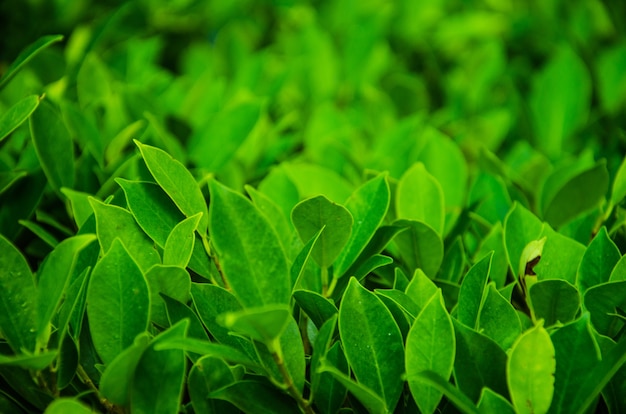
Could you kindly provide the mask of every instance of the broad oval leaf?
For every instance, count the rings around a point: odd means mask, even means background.
[[[29,95],[16,103],[7,110],[0,118],[0,142],[24,122],[28,119],[28,118],[35,110],[39,104],[40,98],[36,95]]]
[[[388,210],[390,199],[390,191],[386,174],[381,173],[358,188],[346,201],[345,206],[352,215],[353,219],[353,229],[347,243],[334,264],[336,278],[343,276],[350,267],[357,259],[359,255],[365,248],[379,226],[382,222]]]
[[[420,311],[428,304],[433,296],[437,293],[438,289],[437,285],[429,278],[426,275],[421,269],[417,269],[407,287],[405,292],[410,299],[417,305]]]
[[[96,265],[91,276],[87,292],[87,312],[89,320],[89,326],[94,346],[102,360],[105,364],[110,363],[123,350],[132,344],[136,336],[146,330],[149,322],[150,301],[148,287],[143,274],[122,243],[119,239],[115,239],[109,250]]]
[[[406,356],[405,360],[407,380],[411,393],[421,412],[430,414],[434,412],[443,395],[441,391],[421,379],[420,374],[426,371],[432,371],[446,381],[451,375],[456,352],[456,346],[453,326],[450,316],[446,309],[440,289],[430,300],[422,310],[415,320],[409,332],[406,343]]]
[[[279,304],[277,305],[273,304],[261,307],[253,308],[248,308],[235,312],[228,312],[218,316],[217,322],[226,328],[239,334],[263,343],[267,345],[271,352],[275,351],[274,347],[278,339],[286,328],[291,318],[291,313],[288,305]]]
[[[0,235],[0,281],[0,304],[4,310],[0,313],[0,331],[15,353],[26,351],[34,352],[37,330],[37,306],[33,298],[37,298],[37,292],[31,271],[24,257],[14,245],[2,235]]]
[[[518,268],[523,251],[530,241],[539,239],[542,233],[543,225],[541,221],[529,211],[519,203],[515,203],[506,216],[504,224],[503,236],[510,268],[516,278],[519,277],[518,272]]]
[[[321,195],[303,201],[295,206],[291,214],[292,221],[301,239],[305,243],[323,229],[312,251],[312,255],[320,267],[327,268],[333,263],[350,237],[353,222],[351,214],[344,207],[329,200],[325,196]]]
[[[44,414],[93,414],[92,408],[88,406],[81,402],[77,399],[66,397],[62,397],[56,399],[48,406],[44,412]]]
[[[291,282],[285,254],[276,234],[264,216],[244,197],[212,179],[209,184],[211,194],[210,213],[210,234],[224,278],[243,305],[252,307],[267,304],[289,303]]]
[[[434,278],[440,268],[444,255],[443,241],[436,231],[426,224],[422,222],[409,220],[399,220],[393,223],[398,226],[404,226],[407,228],[396,236],[395,240],[400,250],[400,255],[402,259],[411,272],[420,269],[429,277]]]
[[[163,257],[163,264],[166,265],[178,266],[184,268],[187,266],[192,255],[195,241],[195,232],[201,218],[201,212],[182,221],[175,226],[170,233],[165,243]]]
[[[515,340],[522,332],[522,326],[518,314],[509,301],[503,297],[501,293],[495,288],[495,284],[492,281],[487,287],[484,299],[478,317],[478,331],[484,334],[495,341],[504,350],[508,350],[512,345]]]
[[[442,236],[443,232],[445,216],[445,208],[443,191],[437,180],[429,173],[420,161],[409,168],[399,180],[396,192],[396,211],[398,219],[405,219],[419,221],[427,224],[436,231],[439,236]]]
[[[402,392],[402,381],[401,377],[404,371],[404,348],[401,333],[390,312],[377,296],[363,287],[355,278],[351,278],[348,287],[343,296],[339,311],[339,330],[347,360],[358,382],[370,389],[382,398],[388,411],[393,411]]]
[[[60,115],[52,105],[46,101],[42,101],[30,118],[30,126],[31,134],[36,152],[42,168],[47,178],[49,183],[55,191],[59,192],[61,187],[73,188],[75,177],[74,146],[71,137]]]
[[[581,292],[585,292],[590,288],[610,280],[612,270],[621,258],[621,254],[618,248],[609,236],[606,227],[603,226],[588,246],[579,265],[577,282]]]
[[[542,280],[532,285],[529,290],[530,301],[533,314],[534,320],[544,319],[545,326],[549,327],[558,323],[565,324],[573,321],[577,314],[581,304],[581,298],[579,293],[575,286],[566,281],[556,279],[554,280]]]
[[[199,223],[198,229],[201,234],[205,234],[208,227],[208,211],[206,203],[198,184],[189,171],[178,161],[173,158],[164,151],[158,148],[143,144],[135,140],[148,169],[156,181],[178,207],[182,213],[189,217],[201,212],[203,213]]]

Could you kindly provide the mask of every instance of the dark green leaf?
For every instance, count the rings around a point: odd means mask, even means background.
[[[534,320],[544,319],[545,326],[549,327],[559,322],[563,324],[573,321],[580,307],[581,298],[577,289],[565,280],[542,280],[531,286],[529,292]]]
[[[190,277],[186,270],[179,267],[160,265],[155,265],[145,273],[145,277],[148,284],[150,295],[150,315],[152,322],[162,327],[169,326],[164,300],[160,294],[164,294],[181,302],[185,303],[189,301],[190,297],[190,288],[191,284]]]
[[[394,224],[400,226],[405,226],[406,230],[400,233],[396,236],[395,240],[400,250],[400,255],[411,272],[421,268],[427,276],[434,278],[440,267],[444,257],[443,241],[434,230],[425,223],[408,220],[398,220]]]
[[[338,311],[333,302],[317,293],[305,290],[294,290],[293,295],[296,302],[319,329],[321,329],[322,325],[334,315],[337,314]]]
[[[599,284],[587,290],[584,295],[584,308],[590,312],[591,316],[591,322],[599,334],[614,338],[621,332],[624,326],[624,319],[619,313],[623,315],[626,308],[626,281],[621,281],[617,282],[610,282]]]
[[[49,46],[64,39],[62,35],[47,35],[42,37],[41,37],[21,51],[17,57],[5,71],[0,79],[0,90],[10,81],[21,68],[40,52]]]
[[[479,314],[483,298],[486,285],[489,279],[492,261],[493,257],[493,253],[487,255],[473,265],[463,279],[459,292],[457,316],[458,320],[469,328],[474,329],[477,327]]]
[[[427,370],[421,372],[416,375],[416,379],[433,388],[436,389],[447,397],[449,401],[455,405],[461,412],[471,414],[478,413],[478,411],[472,402],[460,391],[434,371]]]
[[[241,380],[233,383],[210,393],[208,397],[224,400],[231,403],[239,409],[247,413],[270,414],[298,413],[298,407],[294,400],[284,393],[264,382],[249,380]]]
[[[37,95],[29,95],[16,103],[7,110],[0,118],[0,142],[30,117],[30,116],[36,109],[39,104],[40,100]]]
[[[621,257],[620,251],[615,244],[610,238],[607,232],[606,227],[602,227],[589,245],[583,256],[578,269],[578,284],[580,291],[584,293],[590,288],[602,283],[608,282],[613,269]]]
[[[497,290],[494,283],[492,282],[487,286],[484,300],[478,318],[478,331],[484,334],[496,342],[505,351],[509,349],[515,340],[522,332],[522,326],[518,314],[509,301],[506,300]]]

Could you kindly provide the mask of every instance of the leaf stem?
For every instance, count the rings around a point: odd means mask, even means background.
[[[77,373],[82,382],[86,384],[97,396],[100,403],[106,410],[107,412],[114,413],[122,413],[124,412],[122,408],[114,405],[104,397],[101,394],[99,390],[95,385],[80,363],[77,368]]]
[[[297,402],[300,408],[304,413],[309,414],[315,414],[309,403],[296,388],[294,384],[290,374],[285,366],[280,345],[276,347],[272,347],[271,354],[285,382],[284,386],[285,386],[288,392]]]

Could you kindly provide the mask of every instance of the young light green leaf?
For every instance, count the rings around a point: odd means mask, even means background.
[[[388,309],[376,295],[361,286],[357,279],[351,278],[347,289],[344,294],[339,311],[339,330],[346,357],[358,382],[370,389],[382,398],[388,411],[393,411],[402,391],[402,381],[404,354],[403,340],[399,329]]]
[[[439,235],[429,226],[422,222],[407,220],[399,220],[393,223],[399,226],[404,226],[407,228],[396,236],[395,240],[400,250],[400,256],[411,272],[421,268],[425,274],[431,278],[435,277],[442,263],[444,254],[443,242]]]
[[[396,192],[396,213],[398,219],[405,219],[419,221],[429,225],[441,237],[444,229],[445,209],[443,190],[437,180],[429,173],[421,162],[414,164],[407,170],[399,180]]]
[[[30,117],[37,107],[39,105],[40,99],[37,95],[29,95],[16,103],[7,110],[0,118],[0,142]]]
[[[165,244],[163,256],[163,264],[166,265],[178,266],[184,268],[187,266],[192,255],[195,239],[194,235],[200,220],[202,213],[199,213],[182,221],[175,226],[170,233]]]
[[[66,291],[77,260],[78,253],[89,244],[95,240],[94,234],[87,234],[85,235],[78,235],[64,240],[50,253],[39,272],[39,279],[37,289],[37,297],[35,301],[37,305],[37,314],[38,318],[37,337],[38,344],[44,348],[47,344],[50,333],[50,324],[55,313]]]
[[[506,216],[504,223],[504,228],[503,235],[510,268],[516,278],[518,277],[519,266],[523,251],[531,241],[539,239],[542,233],[543,225],[541,221],[529,211],[519,203],[515,203]]]
[[[477,328],[479,313],[486,285],[489,278],[493,256],[493,253],[490,253],[474,264],[464,277],[459,291],[457,315],[458,321],[473,329]]]
[[[66,397],[62,397],[56,399],[48,406],[44,412],[44,414],[91,414],[93,413],[92,409],[77,399]]]
[[[71,138],[61,116],[51,104],[45,101],[39,103],[37,110],[30,116],[30,128],[34,146],[42,168],[50,184],[54,190],[58,192],[61,187],[73,187],[75,178],[74,146]]]
[[[108,252],[115,239],[120,239],[132,257],[144,272],[154,265],[161,262],[158,252],[154,249],[154,244],[138,225],[134,219],[131,213],[121,207],[105,204],[93,198],[89,198],[92,207],[96,218],[96,226],[98,239],[103,253]]]
[[[546,413],[550,407],[554,392],[556,363],[554,346],[548,333],[541,323],[518,337],[512,347],[507,364],[507,382],[514,407],[518,413]]]
[[[134,340],[133,344],[125,349],[114,358],[109,365],[107,365],[100,380],[99,389],[103,396],[107,398],[113,404],[125,406],[129,404],[130,400],[130,393],[132,381],[138,363],[143,353],[150,344],[150,336],[146,333],[140,333]]]
[[[280,165],[290,180],[296,187],[301,198],[307,198],[321,194],[323,194],[333,201],[341,203],[349,197],[354,188],[352,184],[334,170],[319,164],[300,162],[285,162]],[[343,204],[352,213],[354,213],[347,204]]]
[[[47,35],[42,37],[41,37],[21,51],[17,57],[5,71],[0,79],[0,90],[10,81],[21,68],[40,52],[44,49],[53,44],[59,42],[64,39],[62,35]]]
[[[292,221],[301,239],[305,243],[323,229],[312,251],[313,257],[320,267],[327,268],[333,263],[350,237],[353,222],[351,214],[344,207],[329,200],[324,196],[320,195],[303,201],[295,206],[291,214]]]
[[[155,349],[157,344],[174,339],[181,339],[185,337],[188,325],[187,321],[183,320],[157,336],[142,354],[136,367],[131,387],[131,412],[142,414],[168,414],[178,412],[181,404],[186,370],[186,363],[185,354],[182,350],[176,349],[159,350]]]
[[[124,192],[129,209],[136,221],[146,234],[161,247],[164,247],[167,239],[172,230],[184,217],[165,192],[157,185],[152,183],[139,181],[131,181],[120,178],[115,179]]]
[[[81,227],[89,217],[94,213],[89,201],[90,194],[67,188],[62,188],[61,191],[68,201],[71,207],[72,215],[77,227]]]
[[[432,371],[446,382],[452,373],[456,350],[454,331],[451,319],[445,307],[440,289],[424,307],[414,322],[409,332],[406,343],[406,356],[405,360],[407,380],[411,393],[421,412],[426,413],[433,413],[441,399],[443,394],[441,390],[424,381],[420,375],[425,371]]]
[[[352,216],[354,221],[351,235],[346,245],[339,255],[334,264],[335,277],[341,277],[357,259],[360,253],[366,246],[383,220],[389,207],[390,197],[390,192],[386,174],[381,173],[358,188],[347,200],[345,206]]]
[[[478,317],[478,331],[484,334],[495,341],[504,350],[508,350],[512,345],[515,340],[522,332],[522,326],[518,314],[509,301],[505,299],[495,287],[495,285],[492,281],[487,287],[484,299]]]
[[[178,161],[174,159],[164,151],[158,148],[143,144],[136,140],[135,141],[150,172],[156,181],[178,207],[182,213],[189,217],[201,212],[203,213],[199,223],[198,230],[201,234],[205,234],[208,227],[208,209],[204,198],[196,181],[188,170]]]
[[[52,351],[44,351],[43,353],[33,354],[21,354],[9,356],[0,354],[0,366],[10,366],[19,367],[24,369],[37,371],[42,370],[51,365],[51,364],[58,355],[58,351],[54,350]]]
[[[151,321],[159,326],[164,327],[169,326],[165,303],[161,295],[164,294],[181,302],[186,303],[190,298],[190,292],[191,282],[189,274],[185,269],[179,267],[162,265],[155,265],[145,273],[145,277],[148,284],[150,296],[150,313]]]
[[[0,331],[14,352],[18,354],[25,351],[34,352],[37,333],[37,305],[33,299],[37,297],[37,292],[31,271],[25,258],[13,244],[3,236],[0,235],[0,285],[0,304],[4,310],[0,313]]]
[[[576,287],[566,281],[555,279],[553,280],[542,280],[531,286],[529,293],[530,299],[530,305],[534,320],[544,319],[546,328],[558,323],[565,324],[571,322],[576,316],[580,307],[581,301],[580,295]]]
[[[279,305],[268,305],[256,308],[247,308],[243,310],[235,312],[228,312],[218,316],[217,322],[228,329],[257,341],[261,342],[268,346],[271,352],[275,352],[275,346],[277,346],[277,341],[285,329],[291,317],[291,312],[287,305],[277,304]]]
[[[211,241],[215,249],[224,277],[232,290],[244,306],[259,306],[265,304],[289,303],[291,282],[285,254],[275,232],[262,214],[244,197],[212,179],[209,183],[211,196],[210,211],[210,227]]]
[[[515,410],[509,401],[501,395],[495,392],[488,388],[483,388],[481,396],[477,406],[478,409],[481,414],[515,414]]]
[[[132,344],[135,337],[147,329],[149,318],[150,302],[148,286],[143,274],[124,246],[120,239],[115,239],[108,251],[97,264],[92,273],[87,293],[87,310],[90,330],[94,345],[103,362],[108,364],[123,350]]]
[[[584,254],[578,268],[578,286],[581,292],[585,292],[590,288],[599,284],[609,281],[611,273],[613,269],[621,257],[621,253],[609,236],[606,227],[603,226],[591,242]]]
[[[429,303],[431,299],[438,291],[437,285],[429,278],[425,274],[419,267],[415,272],[405,292],[410,299],[417,305],[420,311]]]

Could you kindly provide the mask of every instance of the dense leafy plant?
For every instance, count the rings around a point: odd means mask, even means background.
[[[87,0],[72,5],[54,1],[47,6],[66,19],[41,25],[63,31],[66,35],[44,35],[9,60],[0,81],[0,412],[88,413],[93,411],[146,413],[265,412],[372,412],[560,413],[626,410],[626,258],[626,162],[625,154],[626,46],[623,6],[591,0],[570,6],[558,1],[532,2],[533,8],[507,1],[355,2],[141,1],[109,11],[104,3],[93,10]],[[93,23],[90,18],[104,10],[104,18]]]

